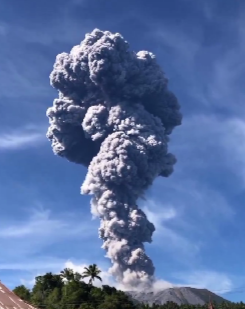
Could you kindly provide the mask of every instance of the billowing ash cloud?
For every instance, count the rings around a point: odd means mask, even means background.
[[[86,35],[80,45],[73,47],[70,53],[62,53],[57,56],[50,78],[52,86],[58,90],[59,98],[54,100],[53,105],[47,112],[50,124],[47,135],[51,141],[54,153],[71,161],[88,167],[88,172],[81,189],[83,194],[89,194],[93,195],[91,204],[93,213],[101,218],[101,225],[99,229],[99,235],[103,242],[103,246],[112,262],[111,272],[124,286],[132,287],[136,285],[149,286],[154,279],[154,267],[150,258],[146,255],[143,242],[152,242],[152,235],[155,229],[153,224],[148,221],[146,215],[137,207],[137,200],[153,182],[156,177],[160,175],[166,177],[171,174],[176,160],[174,156],[168,152],[168,136],[172,131],[174,127],[181,124],[181,116],[179,104],[175,96],[167,88],[168,81],[152,53],[145,51],[136,53],[129,50],[129,45],[120,34],[95,30]]]

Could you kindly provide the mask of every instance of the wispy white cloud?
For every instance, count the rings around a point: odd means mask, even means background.
[[[39,253],[39,257],[35,259],[40,262],[46,255],[46,259],[54,254],[54,258],[56,253],[42,251],[47,247],[53,244],[69,241],[70,239],[83,241],[93,236],[96,229],[93,222],[85,221],[87,222],[82,221],[78,214],[72,216],[71,213],[60,213],[55,215],[50,210],[34,208],[31,213],[22,219],[14,217],[7,219],[6,217],[0,221],[0,247],[5,248],[0,257],[0,268],[9,267],[12,265],[16,265],[16,260],[18,265],[26,265],[27,268],[32,266],[28,266],[29,260],[31,255]]]
[[[41,210],[34,210],[28,220],[22,222],[18,222],[12,223],[8,222],[8,227],[0,227],[0,238],[7,238],[11,239],[20,238],[25,238],[29,236],[33,237],[37,237],[39,236],[43,237],[48,236],[54,232],[58,234],[63,233],[67,233],[69,230],[69,223],[62,220],[56,219],[55,217],[51,217],[51,212],[48,210],[39,211]]]
[[[35,278],[29,279],[25,279],[21,278],[20,280],[20,284],[26,286],[28,288],[32,288],[35,284]],[[36,277],[41,275],[43,274],[37,274]]]
[[[235,209],[232,208],[224,194],[216,188],[210,187],[199,179],[199,175],[195,178],[192,173],[190,174],[180,174],[180,173],[167,182],[163,182],[160,178],[156,183],[156,185],[151,195],[157,195],[157,199],[161,200],[165,195],[165,200],[173,205],[178,216],[175,217],[178,219],[178,224],[183,224],[180,219],[191,221],[194,215],[196,220],[197,218],[203,222],[210,220],[217,220],[217,218],[221,218],[224,220],[228,220],[231,222],[235,214]],[[163,193],[158,191],[161,186]],[[159,213],[161,210],[160,201],[159,203]]]
[[[233,191],[225,192],[215,184],[214,176],[219,177],[219,172],[226,170],[227,176],[226,180],[229,184],[229,174],[241,175],[244,168],[243,147],[242,137],[244,133],[243,124],[239,119],[220,119],[216,117],[207,117],[198,115],[187,120],[180,131],[174,136],[171,149],[179,159],[174,173],[167,179],[159,178],[147,194],[147,200],[140,203],[148,217],[156,225],[156,231],[153,236],[153,245],[160,246],[162,252],[171,252],[173,256],[181,261],[188,261],[194,265],[200,263],[202,250],[206,248],[210,238],[215,239],[222,244],[226,242],[223,229],[224,224],[229,224],[230,230],[235,227],[237,210],[234,202],[230,204],[230,197]],[[230,177],[230,181],[237,189],[234,178]]]
[[[227,274],[215,271],[205,270],[196,270],[196,271],[180,273],[174,275],[175,278],[179,281],[178,285],[183,286],[190,286],[196,288],[205,288],[217,293],[222,294],[224,294],[231,291],[234,286],[234,285],[231,279]]]
[[[64,266],[65,261],[62,259],[54,257],[51,257],[41,256],[41,258],[29,258],[25,256],[23,260],[19,258],[19,261],[4,261],[0,262],[0,271],[4,270],[17,272],[38,273],[43,273],[51,271],[56,272],[61,270]],[[16,254],[18,253],[17,251]]]
[[[159,201],[149,200],[143,203],[142,208],[150,221],[155,225],[156,231],[153,237],[154,241],[152,245],[160,246],[160,249],[163,255],[163,251],[169,251],[173,253],[178,252],[178,254],[173,256],[180,257],[184,261],[194,257],[199,251],[199,245],[197,241],[194,241],[178,229],[172,226],[167,223],[175,221],[179,223],[182,219],[181,218],[181,213],[178,209],[173,207],[174,206],[166,205],[166,206]],[[183,258],[185,255],[186,259]]]
[[[7,33],[7,27],[5,23],[0,22],[0,36],[5,36]]]
[[[195,173],[203,171],[208,168],[212,171],[222,168],[230,173],[240,177],[245,185],[245,164],[244,153],[245,149],[244,145],[245,135],[245,124],[244,120],[237,116],[223,117],[219,117],[213,114],[213,115],[196,114],[195,116],[187,117],[186,118],[182,126],[181,130],[177,131],[173,139],[172,146],[172,151],[177,154],[178,160],[177,171],[182,169],[185,174],[187,171],[195,178]]]
[[[153,241],[152,246],[158,246],[162,254],[167,252],[172,254],[174,258],[187,265],[198,263],[202,252],[203,247],[206,247],[210,238],[216,237],[221,243],[225,242],[221,229],[223,222],[229,222],[231,229],[234,219],[234,211],[229,204],[224,196],[216,190],[208,188],[195,177],[192,181],[187,175],[184,179],[180,174],[174,178],[170,178],[166,181],[159,179],[148,195],[148,199],[140,205],[145,212],[149,220],[154,223],[156,230],[153,236]]]
[[[71,8],[72,10],[73,5],[78,5],[80,6],[84,4],[86,0],[73,0],[69,5],[60,7],[60,10],[57,19],[53,19],[50,23],[44,24],[43,23],[41,28],[36,25],[32,28],[28,27],[23,24],[9,24],[5,25],[12,37],[17,38],[21,41],[27,43],[35,43],[48,47],[52,48],[54,44],[62,43],[75,44],[79,44],[85,34],[90,31],[95,27],[95,21],[88,19],[84,18],[81,26],[80,21],[75,18],[71,18],[69,14]],[[57,20],[62,16],[62,24]],[[72,45],[69,47],[70,49]],[[62,33],[62,35],[59,34]]]
[[[212,73],[207,80],[207,94],[206,100],[209,100],[210,104],[233,112],[237,115],[242,114],[244,115],[244,111],[243,104],[245,97],[241,80],[243,80],[245,76],[245,65],[243,60],[245,49],[244,16],[238,16],[230,25],[233,30],[233,35],[236,39],[236,43],[231,43],[229,49],[225,49],[220,46],[218,56],[213,63]]]
[[[174,72],[174,76],[170,79],[170,90],[174,81],[176,85],[176,79],[179,79],[182,84],[181,88],[185,87],[185,95],[195,96],[194,94],[199,95],[203,93],[201,77],[203,78],[204,73],[200,76],[197,64],[197,58],[202,50],[203,29],[200,27],[195,27],[191,33],[180,28],[172,23],[168,24],[167,22],[157,23],[153,20],[150,20],[148,25],[150,30],[147,34],[152,39],[156,39],[156,53],[158,55],[158,61],[162,62],[163,69],[167,71],[170,78],[169,74]]]
[[[200,41],[202,36],[200,31],[197,28],[198,35],[194,38],[189,36],[187,33],[172,25],[163,27],[160,25],[156,25],[154,22],[152,26],[154,29],[155,27],[154,36],[158,41],[159,45],[164,48],[165,52],[169,51],[169,53],[174,53],[176,61],[173,62],[174,68],[178,69],[178,73],[186,74],[186,70],[194,69],[195,59],[196,54],[197,54],[201,47]],[[189,78],[192,76],[188,76]]]
[[[226,172],[226,179],[227,183],[241,189],[240,178],[243,174],[245,163],[243,155],[244,123],[238,117],[223,118],[199,114],[186,119],[181,130],[175,133],[171,142],[171,149],[178,159],[174,174],[167,179],[158,178],[154,185],[146,195],[147,199],[139,204],[156,227],[156,231],[153,236],[153,245],[160,246],[162,254],[170,251],[176,260],[200,263],[202,249],[206,250],[210,238],[215,239],[223,245],[226,241],[223,228],[225,224],[229,224],[230,229],[235,228],[237,211],[234,200],[230,205],[230,197],[238,191],[232,192],[231,186],[229,192],[223,191],[222,187],[217,186],[216,181],[219,181],[219,172]],[[236,179],[238,187],[235,183],[235,178],[231,175],[240,176]]]
[[[171,71],[175,72],[175,80],[181,78],[182,88],[185,87],[185,95],[194,100],[193,105],[193,109],[200,108],[205,108],[213,113],[215,108],[224,111],[236,114],[244,114],[243,104],[245,97],[241,80],[244,80],[245,74],[245,67],[243,59],[245,49],[244,22],[244,16],[241,14],[228,20],[216,15],[215,6],[206,2],[201,4],[203,15],[210,23],[215,21],[217,29],[225,26],[230,37],[224,42],[224,38],[218,38],[211,44],[205,44],[205,30],[206,24],[201,23],[192,28],[192,31],[188,31],[184,28],[176,27],[173,23],[163,22],[157,25],[155,21],[149,20],[149,28],[151,29],[148,34],[151,38],[155,38],[157,43],[157,54],[162,55],[163,65]],[[227,45],[227,40],[231,40],[231,44]],[[169,81],[173,83],[173,79]]]
[[[155,200],[148,200],[143,202],[142,208],[145,213],[150,221],[153,222],[158,232],[161,229],[163,224],[167,221],[176,218],[177,214],[176,210],[173,206],[169,205],[160,205],[160,202],[156,202]]]
[[[43,143],[47,141],[45,134],[45,131],[42,127],[40,128],[35,127],[31,126],[26,126],[15,130],[7,129],[1,131],[0,134],[0,151],[7,151],[27,148],[39,146],[42,142]]]
[[[34,97],[39,99],[51,94],[51,87],[49,88],[48,80],[48,76],[42,76],[39,70],[32,63],[33,59],[29,59],[30,62],[28,66],[26,64],[24,60],[11,56],[13,55],[6,55],[3,53],[2,57],[4,57],[5,61],[1,68],[1,74],[0,79],[2,86],[0,90],[0,97],[4,98],[19,99],[19,101],[24,101],[29,97]],[[47,64],[47,60],[41,55],[37,54],[35,61],[42,65],[44,68]],[[24,105],[26,102],[20,102],[18,103]]]

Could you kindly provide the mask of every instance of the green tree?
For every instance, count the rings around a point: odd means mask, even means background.
[[[61,278],[60,275],[54,274],[51,272],[49,272],[42,276],[37,276],[35,279],[35,284],[32,291],[31,296],[31,301],[34,305],[39,306],[44,306],[46,302],[49,295],[55,288],[60,289],[62,288],[64,284],[63,283]]]
[[[75,276],[74,272],[73,270],[69,268],[66,268],[60,272],[60,276],[63,280],[64,282],[64,280],[70,282],[68,281],[74,280]]]
[[[61,303],[60,302],[62,298],[62,290],[60,288],[56,287],[49,293],[49,294],[45,300],[45,302],[46,306],[50,309],[57,309],[57,305]]]
[[[30,300],[31,293],[30,290],[23,285],[19,285],[21,286],[18,286],[12,291],[23,300],[29,302]]]
[[[74,274],[74,280],[77,281],[81,281],[82,277],[82,275],[80,273],[76,272]]]
[[[83,279],[88,277],[90,278],[89,280],[89,284],[92,285],[92,282],[96,279],[100,280],[101,281],[102,281],[101,277],[98,275],[102,272],[101,271],[97,266],[96,264],[91,264],[93,265],[89,265],[89,267],[85,267],[84,269],[85,269],[83,273],[82,272],[82,277]]]

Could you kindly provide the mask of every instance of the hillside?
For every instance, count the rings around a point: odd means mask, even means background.
[[[188,287],[180,287],[178,288],[170,288],[156,293],[150,292],[144,293],[146,292],[127,292],[128,295],[132,297],[132,299],[138,301],[136,302],[145,303],[151,305],[154,303],[157,304],[164,304],[169,301],[173,302],[179,305],[183,304],[187,304],[198,305],[196,304],[204,305],[209,301],[209,297],[217,303],[222,303],[223,301],[228,302],[228,301],[221,297],[211,292],[206,289],[199,289]]]

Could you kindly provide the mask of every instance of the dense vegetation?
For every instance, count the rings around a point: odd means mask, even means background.
[[[55,309],[108,309],[145,309],[149,308],[156,309],[195,309],[193,308],[207,309],[209,305],[201,306],[182,305],[180,306],[170,302],[164,305],[155,305],[151,307],[143,304],[134,304],[125,293],[107,285],[103,285],[102,288],[94,287],[92,284],[95,279],[102,280],[99,275],[100,271],[94,263],[87,268],[82,274],[77,273],[70,269],[65,269],[58,274],[46,273],[45,275],[36,277],[35,285],[31,291],[23,285],[17,287],[13,290],[20,298],[38,308]],[[215,305],[215,309],[240,309],[245,308],[245,304],[241,303],[235,304],[225,304]],[[89,283],[87,284],[81,279],[89,277]]]

